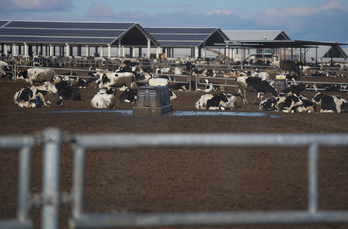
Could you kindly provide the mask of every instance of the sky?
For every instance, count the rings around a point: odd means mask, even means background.
[[[289,1],[277,0],[179,0],[172,1],[158,0],[40,0],[0,0],[0,20],[70,21],[107,22],[135,22],[144,27],[217,27],[223,30],[283,30],[292,39],[314,41],[335,41],[348,44],[348,0],[293,0]]]

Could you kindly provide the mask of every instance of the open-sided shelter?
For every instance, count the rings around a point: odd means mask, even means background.
[[[175,57],[174,49],[191,49],[190,57],[200,58],[205,58],[208,50],[215,48],[215,43],[225,42],[228,38],[220,28],[197,28],[199,27],[188,28],[172,27],[174,28],[166,27],[145,27],[149,34],[154,37],[159,44],[158,48],[157,53],[161,53],[168,57]]]
[[[112,56],[112,49],[117,49],[117,57],[125,57],[125,49],[129,48],[129,55],[134,57],[136,48],[139,48],[138,56],[142,56],[142,48],[147,48],[147,56],[150,56],[150,51],[151,47],[158,47],[158,42],[137,23],[89,22],[60,22],[38,21],[0,21],[0,35],[1,53],[5,55],[9,54],[30,56],[34,55],[57,56],[73,56],[71,55],[81,56],[84,51],[84,56],[92,56],[90,48],[95,47],[93,56]],[[106,49],[107,55],[104,54],[104,49]]]

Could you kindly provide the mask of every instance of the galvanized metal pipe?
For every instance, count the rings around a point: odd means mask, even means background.
[[[205,226],[238,225],[272,224],[327,223],[348,223],[348,211],[321,211],[314,214],[304,211],[247,211],[245,212],[200,212],[192,213],[188,212],[184,213],[144,213],[134,214],[130,213],[122,214],[89,214],[77,219],[70,219],[69,224],[70,228],[101,228],[118,227],[122,228],[131,227],[147,227],[170,226]]]
[[[73,217],[78,218],[83,214],[83,206],[84,188],[84,176],[85,156],[85,152],[84,148],[80,147],[77,147],[74,152],[73,173],[73,181],[72,194],[73,198],[72,205],[72,211]]]
[[[22,147],[19,153],[19,165],[18,192],[17,213],[17,218],[22,221],[24,222],[29,220],[28,211],[29,211],[30,185],[30,177],[31,151],[31,147],[29,146],[24,146],[26,147]]]
[[[319,187],[318,183],[319,177],[319,149],[318,144],[311,144],[308,149],[308,202],[308,208],[309,212],[313,214],[317,212],[319,208]]]
[[[9,149],[18,149],[24,146],[28,146],[32,147],[35,143],[35,141],[34,137],[32,137],[25,135],[15,135],[13,136],[0,136],[0,148]]]
[[[321,146],[348,146],[348,134],[217,134],[211,133],[213,134],[133,134],[93,135],[76,135],[75,139],[78,145],[88,148],[126,148],[147,147],[151,147],[155,146],[160,147],[191,147],[195,146],[200,147],[219,147],[248,146],[252,147],[269,146],[300,147],[306,147],[314,143],[316,143]]]
[[[42,219],[42,228],[58,229],[59,227],[60,191],[60,146],[62,139],[62,134],[60,130],[54,128],[51,128],[44,130],[43,135],[44,139],[43,158],[43,185],[42,192],[43,196]]]

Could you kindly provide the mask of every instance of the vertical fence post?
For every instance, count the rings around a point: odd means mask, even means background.
[[[53,128],[47,128],[43,133],[44,140],[43,155],[43,191],[42,189],[43,196],[42,219],[42,228],[59,229],[59,222],[60,188],[60,146],[62,139],[62,134],[60,130]]]
[[[17,213],[17,217],[22,221],[26,221],[30,218],[28,216],[29,206],[29,202],[28,204],[29,199],[30,179],[30,175],[31,153],[31,146],[26,146],[22,148],[21,149],[19,153],[19,170],[18,189],[19,187],[18,194]]]
[[[319,160],[319,148],[318,144],[314,143],[309,146],[308,151],[308,209],[311,214],[317,213],[319,204],[318,201],[319,201],[318,180],[319,164],[318,166]]]
[[[85,149],[81,147],[78,147],[74,152],[73,173],[73,177],[72,198],[73,196],[72,205],[72,213],[74,218],[79,218],[83,213],[83,207],[84,185],[84,177],[85,155]]]

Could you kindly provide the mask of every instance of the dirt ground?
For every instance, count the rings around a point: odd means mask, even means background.
[[[85,201],[84,211],[89,213],[122,211],[137,212],[239,211],[254,210],[307,210],[307,159],[306,148],[187,148],[148,148],[119,151],[87,151],[86,160]],[[65,101],[63,107],[37,108],[20,108],[13,101],[14,94],[28,84],[21,81],[0,80],[0,135],[27,134],[34,134],[48,127],[57,127],[72,134],[85,133],[348,133],[348,114],[289,114],[269,112],[263,117],[227,116],[172,116],[168,115],[154,116],[137,116],[108,112],[91,112],[90,100],[98,89],[80,89],[82,101]],[[348,148],[320,148],[320,176],[319,180],[320,194],[319,209],[324,210],[348,210]],[[14,218],[16,214],[18,153],[11,150],[2,150],[0,154],[0,220]],[[270,229],[282,228],[287,229],[341,229],[348,228],[347,224],[333,224],[309,225],[261,225],[213,227],[171,227],[175,228],[203,228]],[[69,144],[63,144],[61,159],[61,192],[70,192],[72,184],[72,151]],[[41,193],[42,167],[42,145],[34,147],[32,157],[31,194]],[[203,93],[191,92],[176,92],[178,99],[171,101],[174,111],[193,111],[195,101]],[[68,228],[68,219],[71,214],[70,205],[62,205],[60,228]],[[34,228],[40,228],[41,208],[33,206],[30,211],[30,217],[34,220]],[[251,104],[235,111],[239,112],[259,112],[257,104]],[[117,103],[115,110],[131,110],[134,105]],[[255,93],[248,93],[249,102],[253,100]],[[341,97],[348,99],[347,93],[338,93]],[[315,95],[305,94],[310,99]],[[57,113],[53,111],[71,111]]]

